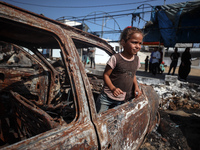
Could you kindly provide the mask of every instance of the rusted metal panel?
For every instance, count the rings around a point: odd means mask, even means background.
[[[150,122],[148,130],[148,133],[152,131],[152,130],[156,125],[156,124],[158,125],[160,120],[159,119],[159,115],[157,110],[159,106],[160,99],[158,95],[154,90],[153,87],[149,86],[143,86],[143,93],[148,100],[148,102],[149,112],[148,112],[150,116]]]
[[[143,94],[139,99],[134,99],[129,102],[101,114],[100,113],[98,117],[94,117],[94,122],[98,130],[99,135],[101,143],[102,149],[106,149],[110,146],[110,149],[115,149],[119,148],[124,149],[138,149],[143,140],[144,136],[152,131],[152,130],[159,121],[157,117],[157,110],[160,98],[151,86],[140,85],[142,90]],[[102,86],[103,82],[101,80],[91,76],[90,82],[92,83],[93,90],[99,90]]]
[[[155,109],[148,106],[149,104],[149,98],[144,95],[137,99],[133,99],[133,100],[115,108],[109,110],[104,113],[99,114],[99,118],[95,121],[96,125],[98,128],[102,149],[106,149],[111,146],[111,149],[138,149],[144,138],[148,132],[149,128],[151,128],[155,127],[155,119],[156,115],[155,116],[151,116],[150,112],[154,113]],[[151,87],[147,86],[142,86],[143,93],[146,93],[151,91],[152,96],[155,96],[155,98],[150,100],[157,106],[159,98],[156,94],[156,93]],[[154,123],[153,127],[151,123]]]
[[[40,134],[40,136],[33,137],[31,138],[7,147],[3,148],[4,149],[30,149],[36,150],[41,149],[97,149],[98,144],[97,142],[96,133],[95,133],[91,123],[90,122],[84,124],[80,123],[72,124],[68,127],[64,126],[56,129],[45,132],[45,134]]]

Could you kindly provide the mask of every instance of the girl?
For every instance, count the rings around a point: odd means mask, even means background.
[[[108,62],[107,63],[103,76],[104,80],[104,88],[97,101],[97,112],[99,113],[116,106],[121,104],[133,98],[133,97],[137,98],[142,94],[138,86],[136,76],[136,72],[140,65],[139,56],[138,58],[137,53],[141,48],[141,46],[143,38],[143,34],[141,30],[135,27],[134,27],[128,26],[130,27],[125,28],[121,34],[120,39],[120,43],[123,47],[123,52],[112,55]]]

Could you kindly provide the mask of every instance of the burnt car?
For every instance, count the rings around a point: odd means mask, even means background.
[[[104,51],[110,56],[115,53],[110,45],[104,40],[98,37],[78,29],[66,25],[59,22],[14,6],[3,2],[0,2],[0,67],[0,109],[1,113],[0,124],[0,141],[2,149],[85,149],[138,149],[146,136],[154,128],[158,121],[157,108],[158,108],[159,98],[155,91],[150,86],[140,85],[143,95],[137,98],[98,114],[96,110],[95,102],[102,87],[102,77],[89,74],[87,74],[79,56],[78,49],[90,47],[96,47]],[[46,58],[41,51],[43,49],[56,50],[60,52],[60,58]]]

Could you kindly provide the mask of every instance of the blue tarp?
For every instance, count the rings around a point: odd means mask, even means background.
[[[200,43],[200,0],[196,0],[198,1],[193,1],[182,3],[171,4],[171,5],[156,6],[152,8],[151,20],[152,24],[150,24],[146,25],[144,31],[146,35],[144,39],[144,42],[163,42],[165,47],[174,47],[176,43]]]
[[[159,29],[160,27],[160,33],[164,41],[165,48],[166,47],[170,47],[171,45],[175,45],[176,43],[176,31],[173,24],[166,15],[164,11],[159,11],[157,14]]]

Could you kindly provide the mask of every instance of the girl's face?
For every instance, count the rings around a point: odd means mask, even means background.
[[[137,52],[141,49],[141,45],[143,40],[143,35],[140,33],[135,33],[131,35],[130,39],[125,42],[125,40],[122,44],[123,48],[124,48],[124,52],[128,54],[129,55],[133,55],[137,54]]]

